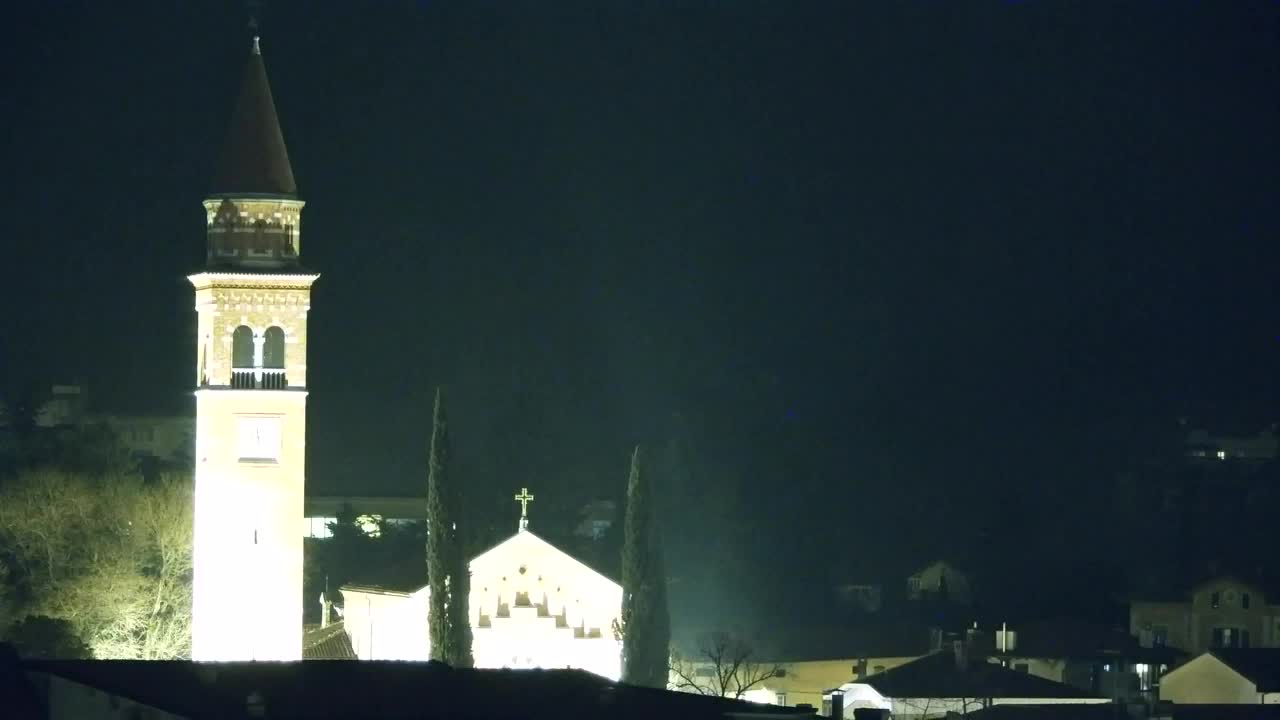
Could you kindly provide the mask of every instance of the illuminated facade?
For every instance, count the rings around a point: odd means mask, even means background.
[[[621,617],[622,587],[527,530],[523,515],[518,533],[470,561],[471,583],[469,610],[473,634],[473,657],[476,668],[578,668],[615,680],[621,675],[621,646],[613,632],[613,623]],[[347,586],[341,589],[344,601],[344,624],[357,658],[369,660],[428,660],[429,641],[427,622],[429,587],[392,589],[383,587]]]
[[[299,263],[301,209],[256,37],[211,195],[204,200],[208,244],[206,270],[191,276],[198,319],[196,391],[194,558],[192,648],[193,660],[298,660],[302,651],[302,540],[297,527],[303,515],[306,378],[306,326],[310,288],[317,275],[303,271]]]

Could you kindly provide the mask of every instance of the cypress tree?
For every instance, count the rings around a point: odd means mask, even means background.
[[[441,389],[436,390],[428,473],[426,558],[429,586],[428,628],[430,640],[429,656],[454,666],[467,667],[471,665],[471,635],[467,607],[469,587],[468,573],[456,527],[456,492],[449,482],[450,438]]]
[[[622,563],[623,607],[619,631],[622,637],[622,681],[652,687],[665,688],[668,680],[670,631],[663,558],[653,519],[653,503],[649,481],[643,468],[641,447],[637,446],[632,455],[628,485]]]

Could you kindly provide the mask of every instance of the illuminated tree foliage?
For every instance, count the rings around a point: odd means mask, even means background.
[[[649,687],[666,688],[668,679],[670,631],[665,573],[660,543],[654,528],[650,483],[643,469],[641,448],[637,446],[632,455],[627,495],[622,566],[623,601],[621,621],[616,630],[622,641],[622,681]]]
[[[190,655],[191,481],[167,477],[149,484],[132,475],[112,476],[93,481],[59,470],[42,469],[21,472],[0,491],[0,548],[4,548],[10,594],[15,597],[13,614],[17,620],[37,615],[65,622],[97,658],[144,659],[186,658]]]
[[[459,495],[449,482],[450,440],[442,393],[438,388],[435,397],[428,475],[426,559],[429,583],[428,625],[429,629],[430,657],[457,667],[472,667],[471,636],[468,614],[469,572],[463,556],[455,515]]]

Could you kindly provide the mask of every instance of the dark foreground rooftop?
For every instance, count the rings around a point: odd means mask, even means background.
[[[0,694],[8,698],[34,697],[37,712],[11,715],[8,710],[23,712],[18,704],[7,706],[5,718],[63,717],[48,710],[58,702],[55,695],[70,682],[96,690],[104,707],[123,700],[183,718],[262,718],[272,720],[347,718],[428,719],[441,718],[481,719],[554,718],[795,718],[813,716],[811,712],[631,686],[612,682],[586,672],[574,670],[457,670],[440,663],[334,661],[283,663],[197,663],[178,661],[76,661],[18,660],[10,648],[0,645]],[[75,689],[83,716],[94,693]]]

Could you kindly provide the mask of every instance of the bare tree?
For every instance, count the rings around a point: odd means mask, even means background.
[[[671,656],[670,689],[735,699],[741,699],[748,691],[760,687],[767,681],[785,675],[785,668],[780,664],[760,661],[752,644],[739,636],[725,632],[714,632],[701,636],[694,655],[684,656],[674,651]]]
[[[190,480],[183,478],[165,478],[150,484],[132,476],[116,476],[94,481],[56,470],[35,470],[21,474],[0,493],[0,545],[9,551],[11,584],[20,583],[26,591],[20,607],[13,608],[15,617],[44,616],[67,621],[97,658],[146,659],[180,658],[189,656],[192,505]]]

